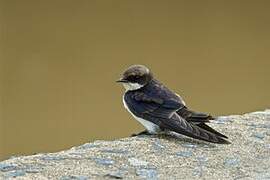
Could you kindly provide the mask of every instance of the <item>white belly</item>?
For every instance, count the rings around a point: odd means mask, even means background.
[[[133,117],[138,121],[146,128],[149,133],[154,134],[158,134],[156,133],[160,132],[160,130],[159,126],[151,122],[138,117],[133,114],[129,109],[124,99],[124,95],[123,98],[123,102],[124,106]]]

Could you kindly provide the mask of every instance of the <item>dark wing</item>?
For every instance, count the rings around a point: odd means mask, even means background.
[[[152,95],[150,96],[143,92],[139,91],[133,92],[127,92],[125,95],[125,100],[128,106],[132,113],[141,118],[146,119],[156,124],[161,128],[176,132],[194,138],[216,143],[229,143],[220,137],[197,126],[192,123],[189,123],[184,119],[175,113],[177,110],[184,107],[179,98],[175,98],[172,96],[167,97],[157,96],[159,95],[154,96]]]
[[[180,109],[177,111],[177,115],[178,114],[182,117],[188,121],[196,123],[206,122],[205,123],[209,122],[209,120],[213,120],[214,119],[211,115],[203,113],[197,112],[190,110],[186,107],[184,107]]]
[[[168,118],[172,115],[171,114],[176,112],[176,110],[181,108],[185,106],[184,105],[180,103],[179,99],[172,96],[161,96],[157,94],[153,95],[154,94],[148,95],[146,93],[139,91],[135,91],[137,92],[131,92],[129,96],[128,95],[129,92],[126,93],[126,97],[131,101],[134,101],[130,104],[133,104],[133,107],[130,108],[136,108],[134,113],[145,114],[151,114],[160,117]]]
[[[177,110],[177,114],[179,115],[189,122],[191,122],[195,124],[201,128],[208,131],[213,133],[224,138],[228,138],[228,137],[220,133],[209,126],[204,123],[206,123],[211,122],[208,120],[214,120],[215,118],[208,114],[197,112],[190,110],[186,107],[180,108],[182,109]]]

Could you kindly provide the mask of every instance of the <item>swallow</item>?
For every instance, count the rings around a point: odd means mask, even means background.
[[[147,134],[158,134],[166,132],[173,132],[197,139],[213,143],[224,144],[229,144],[226,136],[215,130],[206,124],[215,119],[215,118],[208,114],[193,111],[189,109],[184,101],[180,96],[169,89],[156,79],[154,77],[151,71],[146,67],[142,65],[133,65],[126,69],[120,79],[115,82],[122,83],[122,84],[126,90],[123,96],[123,103],[128,112],[139,122],[144,126],[146,130],[136,135]]]

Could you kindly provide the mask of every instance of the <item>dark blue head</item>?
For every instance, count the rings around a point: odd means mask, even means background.
[[[126,70],[124,72],[121,79],[120,79],[116,82],[121,82],[126,89],[127,90],[135,90],[140,88],[144,86],[150,81],[153,79],[153,75],[152,74],[148,68],[142,65],[132,65]]]

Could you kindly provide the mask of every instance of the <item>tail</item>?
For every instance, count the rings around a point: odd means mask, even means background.
[[[219,136],[223,138],[226,138],[227,140],[228,137],[215,130],[209,126],[204,123],[197,124],[198,128],[199,126],[200,128],[212,133]]]
[[[187,122],[186,120],[179,116],[175,114],[169,119],[163,120],[162,121],[162,127],[171,131],[191,137],[197,139],[202,140],[213,143],[224,144],[230,144],[230,142],[224,139],[225,137],[216,134],[206,130],[192,123]]]
[[[206,123],[210,121],[208,120],[212,120],[214,119],[211,115],[199,112],[196,112],[191,110],[186,107],[184,107],[180,109],[177,112],[177,114],[188,121],[194,122],[195,123],[199,123],[204,122]]]
[[[203,129],[210,132],[223,138],[228,138],[228,137],[220,133],[204,123],[207,123],[211,121],[209,120],[214,120],[215,118],[208,114],[197,112],[190,110],[186,107],[183,107],[177,111],[177,114],[186,120],[186,121],[191,123],[194,124],[202,129]]]

